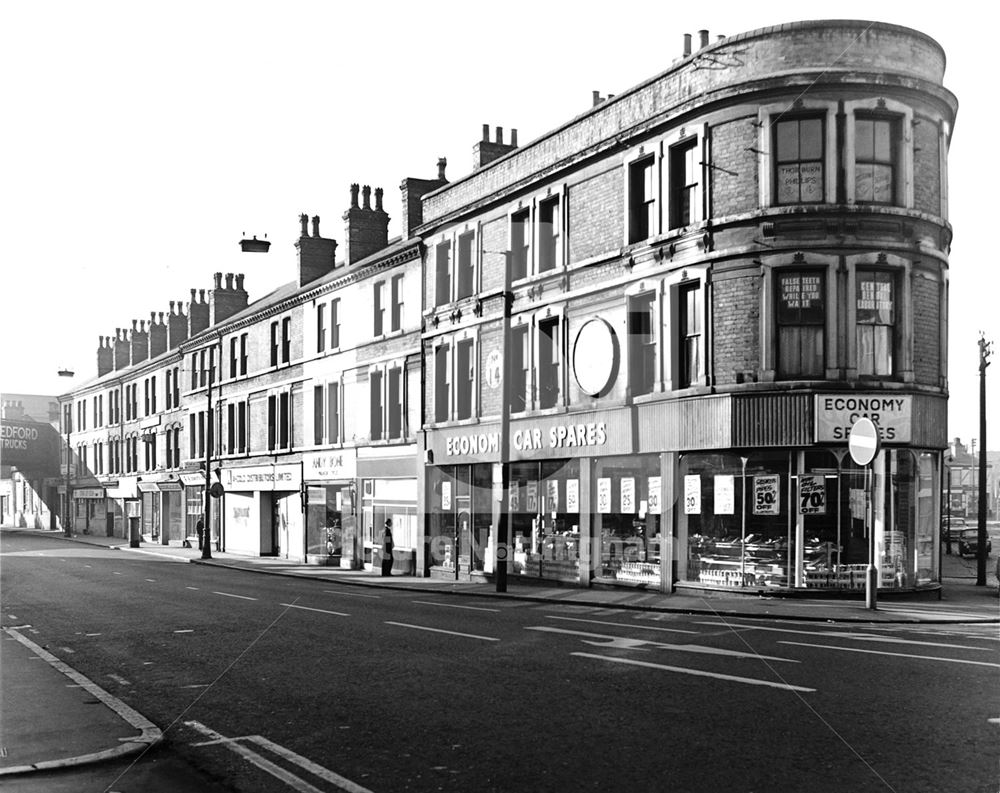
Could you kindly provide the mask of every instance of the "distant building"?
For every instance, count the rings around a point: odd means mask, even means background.
[[[58,511],[58,449],[59,404],[56,396],[5,393],[0,395],[0,432],[3,444],[0,453],[0,524],[54,529],[59,526]]]

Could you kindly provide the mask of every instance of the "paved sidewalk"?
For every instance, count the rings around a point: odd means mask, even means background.
[[[377,573],[301,564],[270,557],[249,557],[213,551],[211,560],[202,560],[199,549],[146,543],[135,549],[122,539],[79,534],[73,541],[108,547],[126,553],[145,554],[260,573],[299,577],[351,585],[445,594],[499,598],[671,613],[708,614],[731,617],[843,622],[953,623],[974,622],[1000,623],[1000,603],[995,575],[995,555],[989,558],[987,587],[975,586],[976,560],[964,559],[955,554],[942,556],[943,581],[939,598],[895,596],[881,593],[876,610],[866,609],[863,591],[856,598],[761,596],[720,593],[667,595],[634,588],[584,588],[527,583],[513,576],[508,579],[508,592],[497,594],[494,583],[472,583],[406,576],[381,577]],[[62,533],[40,531],[32,533],[66,539]]]

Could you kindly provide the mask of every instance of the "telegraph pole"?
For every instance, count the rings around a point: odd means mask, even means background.
[[[980,373],[980,403],[979,460],[978,499],[977,566],[977,586],[986,586],[987,550],[987,532],[986,528],[987,506],[987,472],[986,395],[986,368],[989,364],[992,342],[987,342],[984,335],[980,333],[979,343],[980,355],[979,369]]]

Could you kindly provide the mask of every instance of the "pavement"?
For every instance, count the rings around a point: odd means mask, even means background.
[[[760,596],[722,593],[667,594],[632,588],[585,588],[528,583],[511,576],[506,593],[498,593],[494,583],[466,582],[398,575],[387,577],[369,571],[300,564],[270,557],[248,557],[213,551],[209,560],[196,548],[145,543],[134,549],[122,538],[80,534],[68,539],[62,532],[19,529],[6,530],[109,548],[118,552],[170,558],[177,561],[364,587],[470,597],[485,597],[593,607],[722,617],[876,624],[882,623],[921,624],[1000,623],[1000,610],[995,555],[988,560],[988,586],[976,586],[976,560],[942,553],[942,586],[931,599],[880,595],[876,609],[867,609],[863,591],[853,598]],[[30,640],[31,626],[17,626],[4,614],[0,687],[4,699],[0,715],[0,776],[69,767],[142,752],[162,737],[156,726]],[[36,713],[59,714],[58,724],[32,717]],[[99,701],[105,708],[92,708]]]

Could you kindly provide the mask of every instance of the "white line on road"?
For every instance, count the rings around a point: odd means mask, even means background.
[[[807,631],[788,628],[768,627],[735,623],[721,623],[703,622],[697,624],[718,626],[722,625],[734,629],[763,631],[796,634],[829,638],[839,638],[860,641],[918,645],[955,649],[982,650],[992,651],[992,648],[911,640],[880,636],[876,634],[832,631],[826,630]]]
[[[130,681],[116,674],[107,674],[107,678],[108,677],[121,685],[129,686],[132,685]]]
[[[988,718],[987,723],[993,724],[1000,725],[1000,718]]]
[[[477,607],[447,603],[414,600],[413,603],[418,604],[437,606],[453,608],[500,613],[499,609],[481,607]]]
[[[321,609],[308,607],[285,603],[280,603],[279,605],[289,608],[293,608],[339,616],[347,617],[351,615],[345,613]]]
[[[461,637],[477,639],[487,641],[499,641],[499,638],[476,635],[417,625],[390,621],[386,621],[386,624],[402,627],[457,636]]]
[[[336,773],[284,747],[258,735],[228,738],[196,721],[186,721],[186,725],[210,738],[211,740],[192,745],[199,746],[220,744],[224,746],[301,793],[323,793],[319,789],[271,761],[255,751],[238,742],[242,741],[250,741],[268,750],[313,775],[336,786],[346,793],[371,793],[371,791]]]
[[[380,599],[380,595],[365,594],[349,592],[346,592],[338,590],[323,590],[324,592],[332,594],[375,599]]]
[[[93,637],[100,636],[103,634],[99,633],[85,633],[87,634],[83,634],[87,637]]]
[[[697,635],[697,631],[670,628],[641,624],[625,624],[614,622],[602,621],[552,615],[546,615],[546,618],[557,620],[596,624],[630,629],[635,628],[646,630]]]
[[[68,647],[62,646],[58,648],[68,654],[75,654],[75,651]]]
[[[619,663],[686,674],[747,684],[776,688],[783,690],[803,692],[815,692],[817,689],[796,686],[770,681],[742,677],[665,665],[629,659],[579,652],[572,652],[573,656],[596,659],[614,663]]]
[[[253,601],[257,601],[259,598],[245,596],[223,592],[213,591],[212,594],[229,597]]]
[[[176,630],[172,631],[176,634],[181,633],[191,633],[195,631],[192,629],[178,629],[180,630]]]
[[[199,588],[197,587],[189,586],[184,587],[189,590],[198,591],[199,591]]]
[[[1000,668],[1000,664],[980,661],[975,661],[934,656],[928,656],[916,655],[838,646],[785,641],[777,642],[781,644],[858,653],[871,654],[893,657],[916,659],[984,666],[995,668]]]
[[[121,572],[113,571],[112,574],[115,575],[123,575]]]
[[[146,577],[145,581],[155,583],[156,581],[155,579],[147,578]]]

